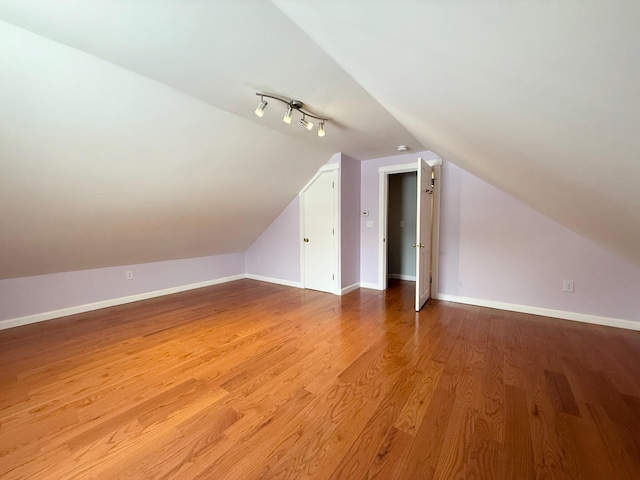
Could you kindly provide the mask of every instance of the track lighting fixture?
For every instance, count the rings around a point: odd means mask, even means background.
[[[259,92],[255,94],[260,97],[260,103],[256,109],[255,114],[260,117],[263,117],[267,104],[265,97],[279,101],[288,106],[282,122],[289,124],[291,123],[294,110],[299,112],[302,116],[300,123],[310,131],[313,129],[314,123],[306,119],[306,117],[310,117],[319,121],[318,130],[318,137],[325,137],[325,131],[324,126],[328,119],[318,116],[304,108],[304,104],[298,100],[292,100],[285,98]]]

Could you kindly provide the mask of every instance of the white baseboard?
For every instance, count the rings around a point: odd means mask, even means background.
[[[472,305],[530,314],[550,317],[567,320],[620,328],[640,331],[640,322],[622,319],[612,318],[566,311],[535,307],[480,299],[444,294],[438,294],[435,298],[440,300]]]
[[[87,304],[11,319],[0,320],[0,330],[86,312],[139,301],[157,297],[229,282],[246,278],[298,288],[302,288],[301,282],[297,282],[249,274],[240,274],[231,276],[190,284],[123,297]],[[445,294],[438,294],[435,298],[440,300],[531,314],[633,330],[640,331],[640,322],[551,309],[486,300]],[[366,282],[351,285],[342,289],[340,295],[348,293],[358,288],[381,290],[379,284]]]
[[[415,275],[395,274],[389,274],[388,277],[389,278],[401,280],[410,281],[416,281],[416,279]]]
[[[359,288],[360,288],[360,283],[355,283],[351,285],[341,289],[339,295],[344,295]]]
[[[251,274],[245,274],[245,278],[276,284],[293,287],[298,288],[303,288],[302,283],[294,281],[286,280],[263,276]]]
[[[229,282],[246,278],[246,274],[240,274],[206,281],[173,287],[139,294],[80,305],[52,311],[12,319],[0,320],[0,330],[11,328],[67,316],[138,301],[181,292]]]

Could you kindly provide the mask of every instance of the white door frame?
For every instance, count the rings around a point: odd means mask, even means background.
[[[389,175],[400,173],[417,172],[417,161],[411,163],[379,167],[379,240],[378,263],[378,289],[387,290],[387,245],[386,241],[388,228],[388,203]],[[431,268],[432,272],[431,297],[437,299],[438,285],[438,273],[440,206],[440,181],[442,158],[426,161],[428,165],[434,168],[436,178],[433,195],[432,230],[432,249]]]
[[[299,234],[300,250],[300,281],[302,288],[306,288],[305,279],[304,236],[304,193],[315,181],[321,174],[332,171],[337,171],[336,179],[333,191],[334,199],[333,205],[334,205],[333,219],[334,223],[333,248],[333,268],[334,272],[333,285],[333,293],[339,296],[341,281],[341,268],[340,227],[340,179],[339,164],[329,164],[320,168],[307,184],[303,187],[299,193],[300,235]]]

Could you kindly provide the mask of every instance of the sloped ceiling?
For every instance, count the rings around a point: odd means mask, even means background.
[[[276,0],[276,4],[417,138],[426,147],[600,245],[640,266],[640,7],[637,0],[489,1],[446,0],[440,1],[347,1],[300,2],[293,0]]]
[[[434,151],[586,237],[640,265],[640,143],[637,138],[640,125],[640,3],[632,1],[399,1],[156,1],[116,2],[103,0],[37,1],[0,0],[0,164],[0,278],[240,251],[244,251],[333,152],[341,151],[361,160],[391,154],[399,143]],[[312,109],[333,119],[323,140],[296,125],[283,125],[281,107],[271,102],[263,119],[253,116],[256,89],[300,98]]]
[[[0,2],[0,122],[0,278],[6,278],[99,267],[245,251],[313,175],[336,152],[345,151],[360,159],[392,154],[398,144],[407,144],[417,151],[423,148],[415,138],[273,4],[266,2],[176,2],[160,1],[116,2],[71,1]],[[272,100],[262,120],[252,113],[258,104],[256,89],[301,99],[310,109],[331,118],[324,139],[296,124],[283,124],[284,106]]]

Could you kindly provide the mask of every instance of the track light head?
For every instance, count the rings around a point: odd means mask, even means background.
[[[306,119],[304,114],[303,113],[303,117],[300,121],[300,122],[306,129],[310,131],[313,127],[313,123],[307,120]]]
[[[290,106],[288,106],[287,110],[284,117],[283,118],[283,122],[289,124],[291,123],[292,119],[292,107]]]
[[[264,97],[261,97],[261,101],[258,107],[256,108],[255,113],[258,117],[263,117],[264,113],[265,110],[268,104],[263,98]]]
[[[324,125],[324,121],[320,121],[318,125],[318,131],[317,133],[319,137],[324,137],[325,135]]]

